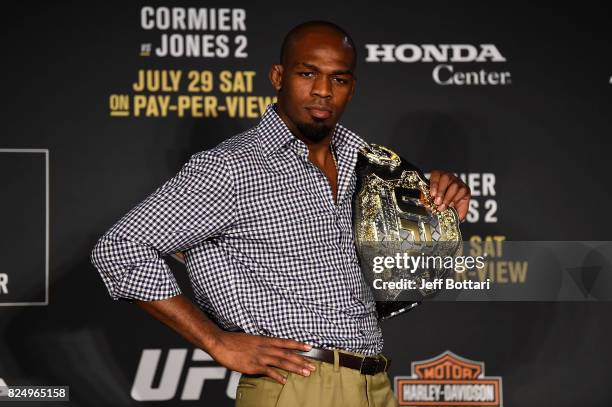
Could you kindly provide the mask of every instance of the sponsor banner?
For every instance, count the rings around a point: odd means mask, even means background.
[[[485,376],[485,362],[477,362],[459,356],[450,351],[447,351],[430,359],[411,363],[411,376],[395,376],[395,390],[400,406],[427,406],[431,407],[454,406],[474,407],[479,406],[503,407],[502,378]]]

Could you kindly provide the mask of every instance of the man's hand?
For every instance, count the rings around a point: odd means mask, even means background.
[[[135,303],[154,317],[173,329],[196,346],[202,349],[212,356],[220,364],[235,371],[250,374],[264,374],[284,385],[286,378],[273,367],[307,376],[316,368],[306,358],[292,351],[299,350],[307,351],[311,349],[310,345],[293,340],[254,335],[243,333],[228,332],[221,329],[185,296],[181,294],[167,299],[155,301],[135,301]]]
[[[293,352],[293,350],[309,351],[312,347],[304,343],[289,339],[274,338],[243,333],[224,332],[216,336],[215,344],[209,350],[210,355],[220,364],[232,370],[249,374],[264,374],[268,376],[282,384],[286,383],[286,378],[272,367],[276,367],[308,377],[315,368],[307,359]]]
[[[430,193],[439,211],[443,211],[448,207],[454,207],[458,214],[461,222],[467,214],[469,206],[470,195],[471,196],[469,187],[459,178],[452,173],[439,170],[432,170],[430,177]]]

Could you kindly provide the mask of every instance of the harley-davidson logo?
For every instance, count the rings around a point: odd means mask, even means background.
[[[503,407],[502,390],[502,377],[484,377],[484,363],[469,360],[456,355],[449,350],[431,359],[411,363],[412,376],[395,376],[395,390],[400,406],[498,406]]]

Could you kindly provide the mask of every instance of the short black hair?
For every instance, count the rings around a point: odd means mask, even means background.
[[[280,64],[282,64],[288,48],[290,44],[295,38],[295,37],[306,29],[324,27],[332,30],[343,36],[346,43],[353,51],[354,57],[354,66],[357,62],[357,50],[354,41],[348,32],[336,24],[328,21],[320,20],[314,20],[301,23],[290,30],[286,35],[283,40],[280,51]]]

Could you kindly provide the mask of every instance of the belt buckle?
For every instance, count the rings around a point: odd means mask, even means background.
[[[373,375],[377,373],[377,369],[379,361],[379,358],[367,356],[363,358],[360,366],[360,370],[359,370],[361,374],[369,375]]]

